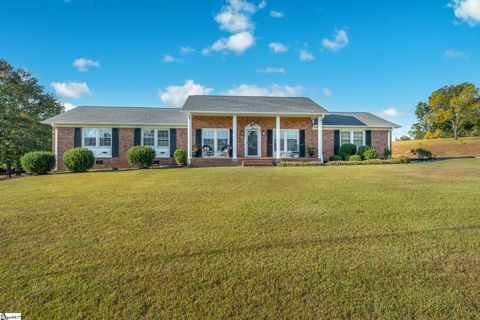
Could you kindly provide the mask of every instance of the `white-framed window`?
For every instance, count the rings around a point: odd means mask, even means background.
[[[221,151],[226,146],[230,144],[229,129],[227,128],[206,128],[202,130],[202,147],[208,145],[215,152]]]
[[[112,137],[112,128],[82,128],[82,146],[87,148],[93,151],[95,157],[111,157]]]
[[[170,157],[170,129],[164,129],[144,128],[142,131],[142,145],[152,147],[156,152],[156,157]]]
[[[297,129],[280,129],[280,152],[299,152],[300,136],[300,131]],[[275,153],[277,149],[276,142],[276,131],[277,130],[273,129],[272,137],[273,143],[273,153]]]
[[[342,145],[348,143],[354,144],[358,147],[364,145],[365,145],[365,131],[341,131],[340,134],[340,145]]]

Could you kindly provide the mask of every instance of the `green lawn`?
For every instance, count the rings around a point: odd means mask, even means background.
[[[468,159],[415,164],[347,167],[162,169],[64,174],[23,178],[0,182],[0,312],[21,312],[25,319],[156,318],[427,318],[478,318],[480,314],[480,159]]]
[[[411,153],[411,149],[424,148],[430,150],[432,154],[438,157],[450,157],[473,156],[480,156],[480,137],[468,137],[464,138],[460,138],[456,140],[452,138],[430,139],[419,140],[397,141],[393,141],[393,155],[396,157],[402,156],[413,157]]]

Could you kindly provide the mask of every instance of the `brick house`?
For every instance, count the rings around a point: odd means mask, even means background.
[[[184,148],[188,154],[188,163],[192,166],[208,166],[252,164],[272,164],[284,159],[295,161],[326,161],[331,156],[338,153],[338,148],[345,143],[352,143],[358,146],[370,145],[376,148],[378,156],[382,157],[385,148],[391,149],[391,131],[399,126],[370,113],[362,112],[329,112],[308,98],[296,97],[195,96],[189,96],[182,108],[85,107],[76,108],[44,121],[52,126],[52,148],[57,160],[57,171],[67,170],[62,160],[65,150],[76,147],[85,147],[92,150],[96,158],[95,167],[129,167],[125,154],[129,148],[136,145],[146,145],[156,149],[156,165],[174,164],[173,153],[177,148]],[[314,148],[316,152],[312,155],[307,151]]]

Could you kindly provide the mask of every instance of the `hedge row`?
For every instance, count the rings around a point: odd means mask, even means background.
[[[409,163],[411,159],[404,157],[399,157],[401,158],[389,159],[372,159],[361,161],[331,161],[326,163],[325,165],[328,166],[338,166],[365,165],[386,164],[396,164]]]
[[[277,164],[277,166],[282,167],[298,167],[315,166],[319,166],[323,165],[319,162],[310,162],[292,161],[281,161],[281,162]]]

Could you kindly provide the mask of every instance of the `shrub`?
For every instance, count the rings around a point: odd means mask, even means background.
[[[187,163],[187,152],[183,149],[176,149],[174,153],[174,157],[177,164],[180,165],[185,166]]]
[[[362,157],[359,155],[351,155],[348,159],[348,161],[362,161]]]
[[[430,159],[432,158],[432,154],[429,150],[422,148],[416,148],[418,149],[411,150],[411,153],[415,155],[420,159]]]
[[[314,166],[319,166],[323,165],[319,162],[311,162],[293,161],[281,161],[281,162],[277,164],[277,166],[282,167],[297,167]]]
[[[354,144],[347,143],[340,146],[339,151],[340,157],[341,155],[343,159],[347,160],[349,156],[356,154],[357,148],[358,147]]]
[[[150,168],[152,165],[156,156],[156,152],[153,148],[146,146],[135,146],[130,148],[127,152],[127,157],[128,163],[132,166],[137,168],[142,169]]]
[[[340,156],[338,155],[333,155],[329,157],[329,161],[341,161],[344,159]]]
[[[34,175],[42,175],[46,174],[54,169],[55,165],[55,156],[51,152],[37,151],[27,153],[21,157],[20,161],[22,166],[25,171]]]
[[[410,158],[401,156],[402,157],[399,157],[391,160],[398,161],[401,163],[410,163]]]
[[[363,159],[368,160],[372,159],[376,159],[377,157],[377,153],[375,148],[374,147],[370,147],[366,149],[363,156]]]
[[[384,150],[384,159],[390,159],[392,156],[392,151],[387,147],[385,147]]]
[[[68,150],[64,153],[63,158],[65,164],[70,171],[77,172],[82,172],[86,171],[92,167],[93,167],[95,159],[94,160],[94,155],[92,151],[86,148],[74,148]]]

